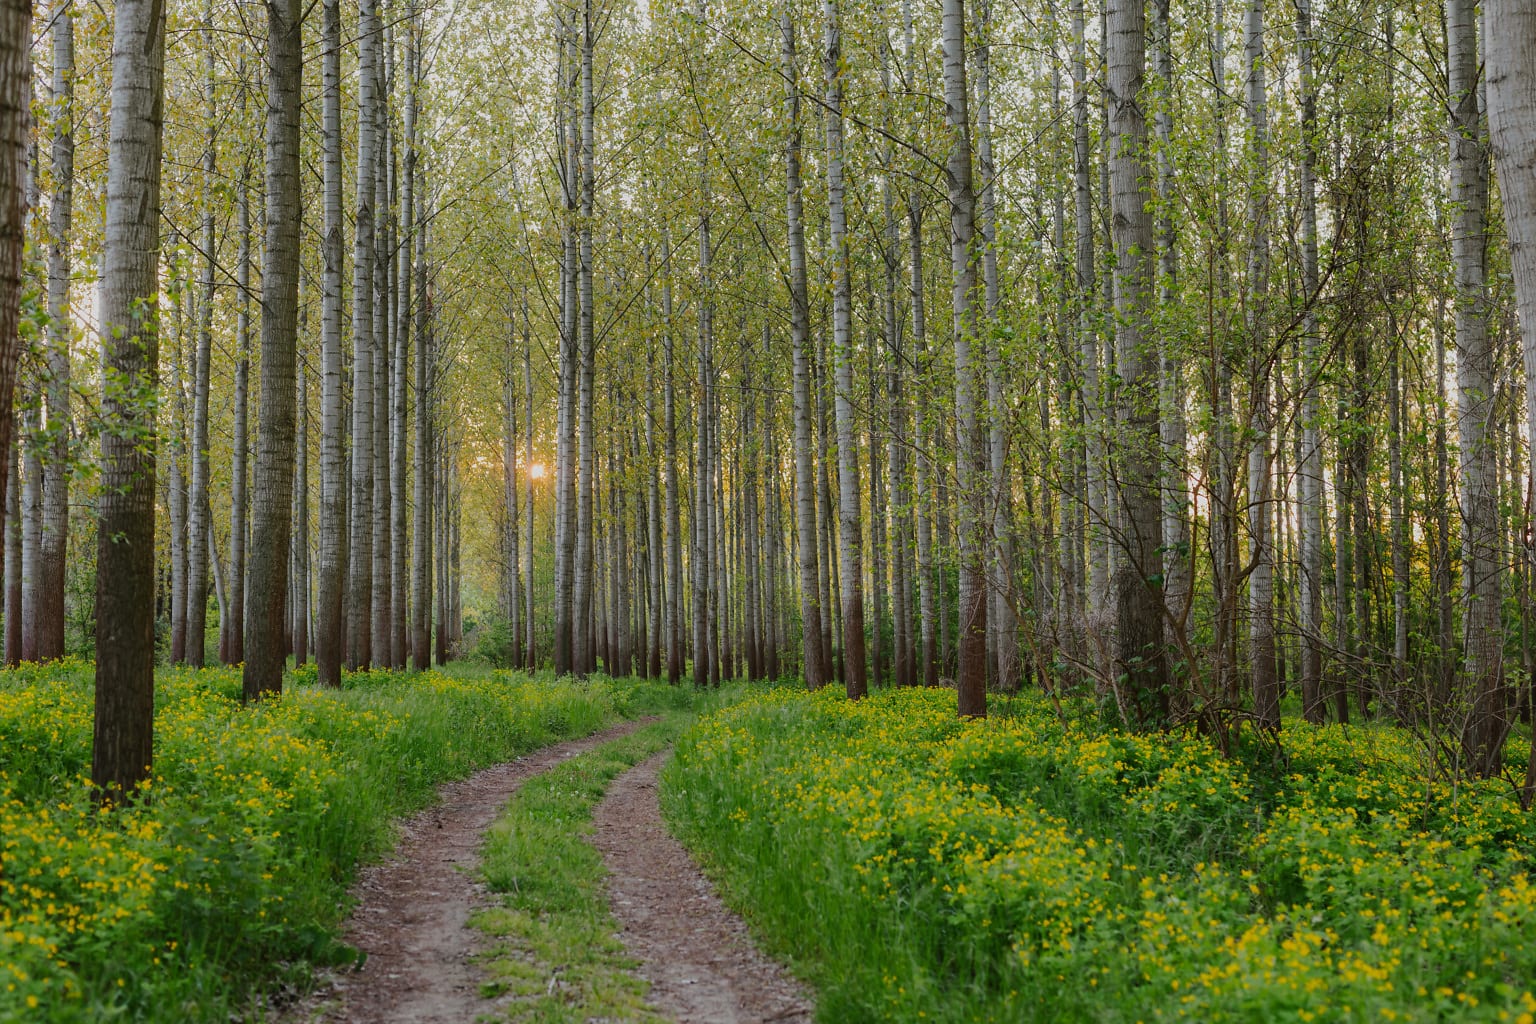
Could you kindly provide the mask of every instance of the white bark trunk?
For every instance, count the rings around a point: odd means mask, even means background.
[[[1109,154],[1114,260],[1115,353],[1119,382],[1116,443],[1112,461],[1122,526],[1124,555],[1113,582],[1117,607],[1115,634],[1115,677],[1126,679],[1122,696],[1130,719],[1147,724],[1161,722],[1167,714],[1166,667],[1162,644],[1163,612],[1160,577],[1159,427],[1157,397],[1157,368],[1145,342],[1152,286],[1153,235],[1145,194],[1147,130],[1141,103],[1144,80],[1146,21],[1142,0],[1111,0],[1107,11],[1106,86],[1110,124]]]
[[[1485,122],[1479,104],[1476,6],[1469,0],[1447,0],[1446,9],[1449,96],[1451,108],[1449,132],[1453,216],[1452,239],[1456,281],[1456,369],[1463,566],[1466,715],[1463,743],[1468,770],[1486,776],[1501,767],[1500,753],[1508,727],[1503,679],[1502,576],[1498,473],[1494,457],[1499,442],[1495,425],[1496,359],[1488,328],[1489,302],[1486,287],[1488,156]],[[1507,215],[1518,282],[1523,239],[1514,226],[1520,214],[1518,201]],[[1502,163],[1501,183],[1518,193],[1522,186],[1514,163]],[[1517,26],[1492,21],[1499,27],[1487,39],[1495,51]]]
[[[787,7],[781,14],[781,67],[785,82],[786,114],[789,130],[786,146],[787,222],[790,272],[791,340],[793,368],[794,436],[798,549],[800,573],[803,667],[807,687],[815,690],[826,684],[830,675],[822,656],[822,609],[820,599],[818,556],[819,540],[816,509],[810,369],[810,332],[803,207],[801,195],[799,92],[793,20]]]
[[[974,252],[975,210],[967,88],[964,0],[944,0],[942,25],[946,119],[950,135],[946,173],[950,220],[954,359],[958,445],[956,452],[957,479],[961,504],[960,524],[959,665],[957,673],[958,711],[962,717],[986,717],[986,471],[987,451],[979,415],[982,402],[982,377],[977,368],[978,321],[976,313],[977,269]]]
[[[845,203],[841,32],[836,0],[827,0],[825,7],[825,32],[824,51],[828,205],[830,240],[835,419],[837,435],[839,498],[839,570],[844,646],[844,681],[849,698],[858,699],[868,691],[864,628],[862,539],[860,482],[853,393],[852,299]]]

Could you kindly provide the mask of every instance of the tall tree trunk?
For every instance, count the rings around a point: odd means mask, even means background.
[[[526,537],[527,565],[524,577],[524,605],[526,634],[525,663],[530,672],[535,671],[538,665],[534,609],[534,559],[535,537],[534,477],[531,469],[533,457],[533,418],[531,414],[534,396],[533,379],[531,369],[531,352],[532,346],[528,322],[524,321],[523,370],[525,408],[531,411],[525,418],[525,436],[524,440],[525,464],[530,468],[525,477],[525,496],[527,508]]]
[[[1504,204],[1504,223],[1510,239],[1510,261],[1521,322],[1521,353],[1527,381],[1536,381],[1536,55],[1529,43],[1536,31],[1536,4],[1528,0],[1489,0],[1484,6],[1485,25],[1498,26],[1498,31],[1487,33],[1488,116],[1494,157],[1499,170],[1499,196]],[[1536,795],[1536,745],[1532,745],[1521,796],[1527,809]],[[1525,391],[1525,420],[1529,432],[1536,437],[1536,389],[1527,384]]]
[[[309,491],[309,430],[308,377],[302,360],[297,366],[298,383],[295,457],[292,544],[293,557],[291,561],[294,577],[291,586],[293,597],[290,609],[293,653],[296,667],[304,665],[308,659],[310,646],[309,628],[310,614]]]
[[[249,180],[249,164],[243,160],[237,186],[237,346],[233,418],[229,586],[231,615],[223,648],[227,664],[240,664],[245,660],[244,647],[247,585],[248,429],[248,391],[250,362],[251,234]],[[221,632],[225,632],[225,624],[221,621]]]
[[[829,455],[831,428],[825,381],[827,370],[826,317],[824,306],[818,336],[818,355],[814,367],[813,385],[815,389],[817,413],[818,487],[818,511],[820,555],[818,562],[820,605],[823,610],[822,625],[823,662],[827,669],[829,678],[843,679],[839,605],[833,601],[833,594],[839,591],[836,578],[837,571]]]
[[[400,179],[400,216],[396,242],[396,315],[391,396],[391,557],[392,665],[406,667],[410,640],[408,589],[409,566],[407,508],[407,485],[410,366],[410,331],[412,319],[413,247],[415,213],[415,168],[417,160],[417,111],[419,78],[416,49],[417,14],[414,0],[407,3],[403,28],[406,36],[405,71],[406,82],[402,118],[403,155]]]
[[[887,421],[887,461],[892,501],[891,516],[891,553],[893,628],[893,669],[896,686],[915,685],[916,653],[913,635],[913,501],[907,430],[908,405],[903,368],[905,356],[899,307],[899,294],[902,260],[900,234],[904,211],[899,212],[891,180],[897,173],[894,145],[887,140],[878,154],[883,173],[881,182],[882,224],[883,316],[886,353]],[[887,98],[882,110],[885,130],[893,135],[896,128],[890,97],[897,95],[891,72],[893,51],[882,15],[879,55],[882,87]]]
[[[861,503],[853,389],[852,304],[844,177],[842,50],[837,0],[826,0],[824,50],[828,205],[830,240],[835,415],[837,436],[839,496],[839,580],[844,642],[844,678],[847,695],[856,700],[867,693],[867,668],[865,651]]]
[[[1350,598],[1353,575],[1354,539],[1351,529],[1352,479],[1349,470],[1349,444],[1341,437],[1336,444],[1334,483],[1335,530],[1334,589],[1334,645],[1339,661],[1335,676],[1333,691],[1335,720],[1340,724],[1349,723],[1349,676],[1354,670],[1354,632],[1351,626]],[[1348,422],[1348,407],[1345,386],[1341,384],[1338,390],[1336,412],[1339,422]]]
[[[322,425],[319,516],[316,657],[318,681],[323,685],[339,687],[344,645],[342,603],[345,582],[346,528],[346,489],[345,420],[343,412],[342,282],[344,237],[340,99],[340,63],[341,33],[339,0],[324,0],[322,8],[322,110],[324,215],[322,297]]]
[[[375,82],[374,218],[372,358],[372,504],[370,590],[369,662],[378,668],[391,666],[393,623],[390,605],[391,589],[390,441],[391,379],[389,359],[392,342],[390,311],[391,284],[389,175],[392,162],[392,142],[389,121],[389,93],[386,70],[390,62],[385,26],[388,19],[381,14],[376,23],[374,70]]]
[[[1389,476],[1388,480],[1392,574],[1393,630],[1392,670],[1394,691],[1406,681],[1409,638],[1409,597],[1410,575],[1404,488],[1403,455],[1404,409],[1400,384],[1403,335],[1399,325],[1398,266],[1390,266],[1384,294],[1390,338],[1388,398],[1389,414]],[[1387,112],[1386,196],[1389,208],[1398,209],[1396,122],[1396,47],[1394,11],[1389,5],[1384,12]],[[1390,218],[1386,227],[1388,252],[1401,252],[1402,240]]]
[[[1161,524],[1159,485],[1159,430],[1156,381],[1157,368],[1145,342],[1151,293],[1153,241],[1145,194],[1147,130],[1142,107],[1146,29],[1144,4],[1137,0],[1111,0],[1107,11],[1106,84],[1110,123],[1109,156],[1114,259],[1115,352],[1119,389],[1114,467],[1126,551],[1112,581],[1117,605],[1115,645],[1116,677],[1124,676],[1129,717],[1144,724],[1160,724],[1168,714],[1167,674],[1162,641],[1163,613],[1159,580]]]
[[[19,444],[22,450],[20,512],[21,517],[23,598],[22,603],[22,661],[38,662],[38,575],[41,540],[42,470],[42,453],[41,394],[44,383],[34,372],[24,384],[30,393],[22,411]],[[184,488],[180,493],[185,500]]]
[[[433,476],[434,490],[433,499],[434,549],[434,612],[435,628],[433,632],[434,660],[440,668],[448,662],[448,641],[450,634],[448,600],[447,602],[449,562],[448,556],[449,504],[448,500],[450,439],[444,436],[441,444],[433,453],[436,464]]]
[[[1009,692],[1018,690],[1021,672],[1018,648],[1018,620],[1014,611],[1012,538],[1013,534],[1012,495],[1008,483],[1008,443],[1002,353],[996,340],[988,344],[985,358],[990,480],[989,608],[988,613],[989,645],[994,655],[994,681],[999,688]],[[991,77],[990,44],[992,0],[976,0],[977,38],[975,45],[977,114],[976,119],[976,154],[981,176],[979,231],[982,237],[982,270],[984,293],[984,337],[990,335],[1000,301],[997,250],[996,173],[991,134]]]
[[[1186,355],[1178,331],[1165,323],[1161,340],[1160,395],[1164,456],[1163,574],[1165,599],[1174,622],[1186,624],[1193,596],[1190,529],[1188,472],[1186,465],[1187,434],[1182,367]],[[1158,269],[1158,299],[1164,313],[1172,313],[1177,302],[1179,266],[1178,237],[1173,214],[1177,202],[1174,160],[1173,111],[1175,82],[1170,0],[1156,0],[1156,52],[1157,110],[1155,120],[1158,187],[1160,210],[1157,221]]]
[[[355,670],[367,667],[372,653],[374,414],[374,290],[376,155],[377,134],[376,95],[379,23],[376,0],[361,0],[359,28],[359,69],[353,284],[353,355],[351,489],[348,571],[347,626],[348,666]]]
[[[1442,706],[1449,700],[1451,683],[1455,672],[1454,616],[1452,599],[1449,461],[1447,414],[1448,410],[1444,297],[1437,299],[1433,328],[1436,368],[1435,459],[1435,490],[1434,495],[1436,547],[1433,572],[1438,658],[1431,692],[1434,700]]]
[[[783,567],[783,530],[779,517],[783,507],[781,488],[781,466],[773,413],[774,399],[770,390],[763,389],[763,439],[768,451],[770,488],[765,494],[768,521],[765,560],[767,565],[768,609],[769,634],[765,642],[767,647],[765,670],[767,679],[775,682],[781,678],[781,654],[785,637],[783,587],[787,576]],[[765,356],[768,341],[765,337]]]
[[[1488,328],[1489,301],[1486,289],[1488,159],[1483,114],[1479,102],[1479,64],[1475,5],[1467,0],[1449,0],[1445,8],[1451,119],[1449,127],[1456,299],[1457,396],[1463,573],[1466,588],[1464,618],[1466,718],[1462,737],[1467,770],[1479,775],[1495,775],[1502,767],[1502,746],[1509,725],[1503,676],[1502,579],[1498,472],[1494,461],[1497,448],[1495,354]],[[1500,25],[1487,41],[1496,50],[1495,40],[1514,26]],[[1520,252],[1520,235],[1511,230],[1512,251]],[[1506,173],[1500,181],[1509,184],[1512,174]]]
[[[152,410],[136,398],[155,389],[158,341],[155,307],[158,292],[161,161],[164,102],[165,9],[161,0],[122,0],[115,6],[107,190],[107,214],[102,261],[101,305],[104,374],[124,386],[107,390],[103,397],[102,469],[98,527],[95,701],[91,779],[106,799],[122,799],[149,775],[153,738],[155,535],[155,425]],[[8,447],[10,384],[7,341],[0,351],[0,451]],[[2,9],[8,20],[0,34],[7,42],[29,38],[28,5],[9,2]],[[0,59],[4,136],[11,140],[13,82],[20,72],[6,59]],[[9,277],[13,263],[6,257],[2,272]],[[11,172],[13,161],[6,159],[0,174]],[[14,191],[0,186],[0,197]]]
[[[563,244],[560,271],[560,341],[556,471],[554,671],[560,677],[572,671],[574,554],[575,544],[575,410],[578,250],[577,238],[579,130],[571,96],[575,90],[571,77],[580,62],[572,57],[575,33],[562,10],[557,16],[557,69],[556,134],[561,146],[560,175],[565,205],[561,227]]]
[[[23,585],[20,504],[19,455],[18,446],[12,445],[6,456],[6,498],[4,528],[4,588],[5,647],[4,658],[6,667],[16,667],[22,660],[22,621]]]
[[[1403,458],[1403,445],[1405,414],[1401,382],[1402,340],[1394,313],[1389,315],[1392,343],[1389,359],[1388,402],[1389,424],[1389,470],[1388,485],[1390,509],[1393,619],[1393,642],[1392,655],[1394,684],[1400,684],[1406,680],[1409,645],[1409,602],[1410,574]]]
[[[1220,312],[1209,318],[1211,371],[1210,396],[1212,425],[1211,458],[1211,541],[1213,596],[1215,603],[1214,650],[1216,688],[1225,700],[1234,697],[1237,688],[1236,645],[1239,570],[1237,563],[1237,471],[1232,404],[1232,368],[1228,352],[1228,324],[1232,302],[1228,247],[1231,236],[1227,189],[1218,189],[1216,199],[1214,294]],[[1211,39],[1211,77],[1218,87],[1213,90],[1214,150],[1219,174],[1225,175],[1228,146],[1226,66],[1226,8],[1223,0],[1214,0]]]
[[[781,13],[781,60],[789,128],[786,144],[787,211],[794,416],[794,437],[798,547],[800,574],[803,668],[807,687],[817,690],[828,682],[829,670],[823,659],[820,572],[818,565],[819,536],[816,509],[810,358],[810,324],[801,184],[799,93],[793,18],[787,6]]]
[[[453,449],[452,438],[444,435],[442,448],[434,452],[438,463],[434,478],[435,489],[436,565],[437,571],[436,596],[435,660],[439,667],[449,662],[452,631],[452,614],[450,598],[451,507],[452,460],[450,453]]]
[[[191,453],[191,481],[188,504],[189,519],[188,564],[189,613],[186,641],[188,663],[199,668],[204,664],[209,554],[208,538],[212,525],[206,514],[209,506],[209,398],[212,340],[212,318],[215,295],[216,247],[216,217],[214,202],[217,186],[217,104],[215,92],[215,51],[213,45],[213,16],[211,2],[205,12],[202,34],[205,53],[204,107],[206,119],[203,161],[204,189],[201,234],[202,260],[196,346],[193,368],[193,400]]]
[[[574,630],[573,657],[574,671],[583,675],[596,669],[593,641],[594,535],[594,343],[593,247],[592,226],[595,186],[594,159],[594,30],[591,0],[583,0],[580,48],[581,95],[579,261],[579,307],[578,476],[577,487],[575,569],[573,600]]]
[[[31,0],[3,0],[0,4],[0,450],[9,468],[0,498],[0,507],[6,508],[8,523],[19,525],[19,513],[10,511],[19,505],[12,410],[16,371],[20,353],[20,312],[23,290],[23,259],[26,241],[26,187],[30,121],[32,10]],[[6,664],[14,664],[20,655],[20,594],[11,595],[12,563],[19,583],[20,553],[9,525],[0,540],[6,554]],[[144,89],[159,93],[158,80],[144,83]],[[163,63],[163,37],[161,33],[161,62],[144,55],[148,64]],[[121,237],[113,253],[122,261]],[[143,752],[148,753],[147,726]],[[129,20],[138,12],[130,7]],[[153,481],[148,501],[153,502]],[[149,581],[151,599],[154,584]]]
[[[745,593],[742,625],[743,651],[748,678],[754,681],[761,678],[760,613],[759,589],[763,578],[759,560],[757,523],[759,486],[755,396],[751,371],[750,350],[743,346],[742,375],[739,391],[739,438],[744,466],[738,479],[734,503],[739,511],[741,556],[739,572]]]
[[[170,332],[173,342],[169,402],[172,410],[171,439],[166,487],[170,538],[170,664],[184,665],[187,611],[187,493],[185,469],[187,413],[183,378],[186,354],[186,325],[183,317],[185,284],[180,277],[180,267],[170,269],[172,321]],[[34,452],[35,408],[24,410],[24,448],[22,505],[24,597],[23,602],[23,661],[35,661],[35,631],[33,621],[36,594],[30,578],[37,551],[35,487],[37,465]]]
[[[430,667],[432,626],[431,584],[432,580],[433,531],[432,498],[434,493],[433,408],[435,357],[433,340],[432,297],[428,286],[427,242],[428,206],[425,179],[418,166],[418,184],[422,197],[417,207],[414,242],[417,295],[415,314],[416,341],[415,360],[415,437],[413,455],[413,478],[412,636],[411,643],[413,669],[424,671]]]
[[[933,550],[933,515],[936,469],[934,461],[934,432],[930,425],[930,409],[926,389],[919,388],[916,399],[913,440],[916,457],[915,475],[916,551],[919,614],[920,674],[923,686],[938,686],[940,674],[936,586]],[[915,192],[908,201],[909,260],[913,331],[913,358],[919,380],[926,371],[929,363],[924,273],[922,254],[922,200]]]
[[[1320,286],[1315,174],[1316,148],[1316,89],[1313,76],[1313,45],[1310,0],[1298,0],[1296,5],[1302,137],[1301,144],[1300,195],[1302,225],[1302,297],[1305,304],[1302,326],[1302,450],[1299,470],[1301,554],[1299,594],[1302,654],[1300,678],[1304,719],[1321,725],[1326,715],[1322,675],[1323,639],[1323,482],[1321,440],[1319,435],[1321,374],[1320,333],[1316,310]]]
[[[262,282],[262,333],[259,429],[254,480],[250,589],[247,611],[243,699],[250,701],[281,692],[287,650],[284,640],[289,565],[294,464],[295,370],[297,347],[297,297],[300,263],[300,220],[302,215],[299,124],[302,83],[303,37],[301,0],[268,0],[266,168],[267,226]]]
[[[1250,147],[1249,220],[1253,229],[1249,261],[1248,323],[1253,411],[1251,418],[1253,440],[1248,453],[1249,520],[1252,568],[1249,578],[1249,632],[1253,690],[1257,722],[1261,728],[1273,731],[1280,729],[1279,684],[1277,673],[1274,610],[1273,478],[1271,470],[1272,420],[1270,406],[1270,380],[1272,372],[1266,302],[1270,269],[1269,234],[1268,128],[1264,63],[1264,0],[1251,0],[1247,15],[1246,45]]]
[[[886,480],[881,462],[884,448],[878,429],[878,421],[873,413],[881,404],[881,376],[877,371],[877,354],[885,347],[878,334],[879,328],[874,308],[875,292],[871,286],[866,316],[869,333],[865,346],[866,361],[865,382],[867,389],[866,407],[870,412],[868,430],[868,472],[870,511],[869,532],[869,571],[873,611],[869,625],[870,651],[870,679],[875,687],[886,685],[887,663],[885,654],[887,610],[886,513],[889,506],[885,493]]]
[[[711,537],[711,447],[710,442],[712,403],[710,348],[712,340],[712,313],[710,297],[712,256],[708,199],[706,195],[701,206],[699,233],[699,268],[700,278],[698,358],[700,396],[697,407],[695,438],[696,445],[693,506],[691,518],[693,540],[692,577],[693,588],[694,680],[696,686],[706,686],[719,675],[710,641],[713,553]],[[700,148],[701,178],[707,176],[708,146]]]
[[[504,492],[507,515],[507,547],[506,610],[511,637],[511,665],[518,665],[522,662],[523,634],[521,615],[521,563],[520,498],[518,484],[517,431],[516,320],[509,325],[509,345],[505,364],[507,419],[504,441],[505,475]],[[522,321],[526,325],[528,317],[526,289],[521,302]],[[529,342],[525,335],[521,340],[525,348]]]
[[[727,545],[724,510],[724,484],[726,473],[722,457],[719,426],[721,419],[721,394],[713,364],[713,340],[712,336],[708,350],[711,357],[710,374],[708,473],[709,495],[706,515],[707,531],[706,551],[710,560],[712,590],[708,631],[710,650],[711,681],[718,686],[722,680],[733,678],[733,670],[729,631],[730,606],[729,601]],[[713,322],[713,309],[711,305],[711,326]]]
[[[458,463],[455,459],[449,461],[449,477],[451,484],[449,495],[451,503],[449,545],[447,562],[449,586],[448,599],[451,647],[452,654],[456,656],[462,647],[463,631],[462,598],[462,485]]]
[[[627,677],[635,674],[633,633],[631,628],[633,587],[629,585],[630,546],[628,533],[627,468],[623,461],[624,447],[616,443],[612,451],[616,464],[611,483],[615,497],[612,526],[614,551],[611,569],[615,603],[612,614],[617,621],[618,675]]]
[[[668,226],[663,222],[661,239],[662,269],[665,446],[666,476],[665,486],[667,546],[666,558],[668,682],[677,683],[681,678],[686,658],[683,629],[682,568],[682,534],[680,516],[680,489],[675,391],[675,363],[673,323],[672,258]]]
[[[27,396],[22,409],[20,429],[16,442],[21,447],[20,488],[21,570],[23,593],[20,609],[22,632],[21,657],[23,661],[37,662],[38,602],[38,567],[41,539],[42,412],[45,378],[34,369],[22,383]],[[24,235],[30,238],[33,216],[41,205],[42,168],[39,135],[30,131],[34,121],[28,116],[29,140],[23,151],[24,161],[22,176],[24,191],[22,224]],[[29,104],[37,100],[30,72],[26,79]]]
[[[661,510],[661,482],[655,431],[655,351],[653,343],[648,350],[644,430],[647,455],[646,553],[647,563],[647,621],[648,653],[645,674],[648,678],[660,678],[663,643],[663,560]],[[531,396],[528,406],[531,411]],[[531,535],[529,548],[531,556]]]
[[[71,310],[69,293],[71,272],[70,252],[74,178],[73,89],[75,73],[73,20],[68,0],[60,0],[52,17],[52,193],[49,210],[47,425],[46,453],[43,465],[43,507],[39,573],[38,656],[43,660],[63,658],[65,651],[65,593],[69,523],[70,377]]]
[[[1091,173],[1092,159],[1088,117],[1088,81],[1083,0],[1072,0],[1071,11],[1073,49],[1072,68],[1073,81],[1072,108],[1074,151],[1074,264],[1081,399],[1084,419],[1085,507],[1087,578],[1086,614],[1092,631],[1102,631],[1107,613],[1109,559],[1106,480],[1104,473],[1104,429],[1101,420],[1098,337],[1094,318],[1095,268]]]
[[[980,420],[981,382],[974,350],[980,341],[976,310],[977,272],[973,242],[975,230],[975,193],[973,187],[965,54],[965,21],[963,0],[944,0],[942,24],[946,118],[951,134],[946,174],[951,220],[951,246],[953,329],[956,399],[955,410],[959,442],[956,453],[957,480],[962,503],[960,529],[960,656],[957,676],[958,712],[963,717],[986,717],[986,475],[986,449]]]

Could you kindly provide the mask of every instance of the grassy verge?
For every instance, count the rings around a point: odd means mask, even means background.
[[[634,976],[608,910],[601,857],[585,840],[591,831],[592,812],[614,777],[669,745],[692,716],[674,712],[628,736],[610,742],[527,782],[489,833],[482,855],[482,873],[492,889],[502,895],[502,906],[478,915],[475,924],[496,940],[486,959],[488,996],[508,996],[503,1012],[512,1022],[582,1022],[596,1019],[660,1024],[662,1019],[645,1007],[646,983]]]
[[[91,666],[75,663],[0,673],[0,1021],[223,1021],[276,983],[302,979],[313,965],[348,957],[333,936],[345,910],[345,890],[360,861],[376,858],[390,845],[392,819],[429,803],[439,783],[561,739],[587,734],[616,721],[688,703],[686,692],[663,685],[597,679],[583,684],[496,673],[360,674],[338,692],[298,684],[279,700],[242,708],[238,670],[168,671],[156,680],[156,774],[142,800],[102,814],[92,806],[88,779],[92,705]]]
[[[1227,761],[1192,735],[1129,735],[1061,716],[1044,700],[1020,697],[983,724],[956,721],[949,691],[888,691],[855,705],[830,692],[766,694],[710,716],[680,738],[662,782],[663,810],[771,947],[793,958],[818,988],[821,1019],[847,1024],[865,1021],[1443,1020],[1534,1020],[1536,964],[1536,822],[1519,810],[1506,783],[1453,787],[1427,782],[1409,738],[1392,730],[1286,728],[1287,767],[1276,766],[1269,750]]]

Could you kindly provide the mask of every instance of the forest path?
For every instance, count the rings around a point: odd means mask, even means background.
[[[658,771],[670,751],[652,757],[614,780],[593,816],[593,845],[602,855],[609,871],[610,907],[627,950],[640,964],[637,973],[653,985],[647,1001],[680,1024],[810,1024],[814,1004],[806,992],[782,967],[755,948],[741,919],[726,908],[681,844],[666,831],[658,804]]]
[[[479,852],[486,832],[522,784],[552,767],[641,728],[643,720],[625,722],[589,736],[549,746],[442,787],[440,803],[404,821],[396,851],[389,860],[365,869],[352,891],[359,901],[344,930],[343,939],[368,955],[360,969],[332,973],[285,1018],[289,1020],[333,1024],[470,1024],[495,1006],[480,994],[484,975],[474,961],[486,938],[469,924],[473,911],[493,904],[495,897],[478,878]]]

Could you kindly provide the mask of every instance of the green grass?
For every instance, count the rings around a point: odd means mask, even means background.
[[[664,1021],[645,1005],[648,984],[633,975],[607,906],[604,865],[589,842],[593,810],[615,777],[669,745],[692,717],[675,711],[628,736],[613,740],[525,783],[489,833],[482,855],[482,873],[492,889],[502,895],[502,905],[477,915],[475,923],[496,941],[484,960],[487,973],[486,996],[506,996],[505,1019],[520,1024],[576,1024],[592,1020],[618,1020],[648,1024]]]
[[[92,706],[92,666],[76,662],[0,673],[0,1021],[227,1021],[233,1013],[259,1013],[263,993],[283,984],[303,985],[315,965],[343,961],[353,954],[335,940],[357,866],[388,851],[394,819],[430,803],[438,784],[559,740],[589,734],[615,722],[691,704],[689,689],[636,681],[560,681],[482,670],[416,675],[376,672],[349,677],[339,692],[297,683],[279,700],[241,707],[239,670],[164,670],[157,676],[155,774],[146,794],[132,805],[103,814],[95,809],[88,780]]]
[[[1289,762],[1277,765],[1271,747],[1243,749],[1227,760],[1196,735],[1122,733],[1033,695],[999,703],[987,722],[957,721],[953,693],[918,689],[881,692],[855,704],[830,691],[764,693],[702,720],[681,737],[662,779],[662,807],[669,820],[770,948],[793,962],[817,988],[819,1019],[837,1024],[885,1021],[1421,1021],[1536,1021],[1536,824],[1503,781],[1455,785],[1428,780],[1414,739],[1399,730],[1287,725],[1282,735]]]

